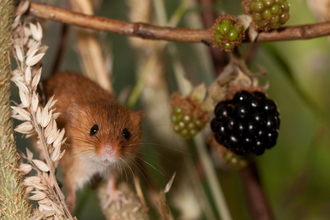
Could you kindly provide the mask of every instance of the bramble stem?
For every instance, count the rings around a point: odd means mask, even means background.
[[[138,37],[147,39],[186,42],[195,43],[201,43],[201,42],[210,44],[213,41],[209,29],[196,29],[180,28],[164,27],[141,23],[134,23],[111,19],[103,17],[93,16],[77,13],[52,6],[31,2],[29,12],[34,15],[41,18],[53,20],[86,28],[122,35]],[[330,22],[320,23],[285,27],[269,32],[260,32],[255,41],[260,42],[285,41],[290,40],[298,40],[315,38],[330,35]],[[249,43],[249,40],[244,41]]]

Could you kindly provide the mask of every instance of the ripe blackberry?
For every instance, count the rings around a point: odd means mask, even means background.
[[[229,15],[220,15],[216,20],[211,31],[215,41],[214,46],[219,46],[228,52],[233,50],[233,49],[236,45],[240,44],[245,35],[242,25],[238,23],[236,19]]]
[[[264,153],[265,149],[268,149],[272,147],[276,144],[276,140],[278,136],[278,131],[280,123],[280,117],[276,105],[272,100],[267,98],[265,94],[257,91],[253,92],[249,92],[243,89],[235,94],[232,100],[223,101],[218,103],[215,108],[214,111],[216,117],[211,121],[211,128],[214,133],[216,141],[238,155],[244,155],[250,152],[256,155],[260,155]]]
[[[289,10],[290,6],[286,0],[247,0],[242,3],[247,14],[249,14],[252,18],[255,29],[260,30],[267,31],[271,29],[278,29],[282,24],[286,23],[290,16]]]

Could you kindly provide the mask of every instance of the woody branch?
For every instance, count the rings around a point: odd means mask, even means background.
[[[198,43],[198,42],[211,43],[212,39],[209,29],[198,29],[178,28],[164,27],[152,25],[144,23],[134,23],[111,19],[103,17],[93,16],[74,12],[43,4],[31,2],[29,12],[34,15],[41,18],[48,19],[65,23],[91,29],[101,31],[122,35],[138,37],[146,39],[183,42]],[[269,32],[260,32],[255,41],[258,42],[284,41],[291,40],[298,40],[315,38],[330,35],[330,22],[323,22],[325,23],[320,23],[296,26],[292,26],[281,28],[275,31]]]

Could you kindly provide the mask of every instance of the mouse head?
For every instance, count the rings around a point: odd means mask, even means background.
[[[121,161],[128,162],[134,159],[138,150],[142,139],[141,126],[141,121],[143,117],[143,113],[141,111],[135,112],[112,100],[108,101],[102,101],[81,105],[71,104],[68,110],[69,121],[68,126],[68,138],[71,138],[72,144],[86,159],[88,158],[104,164],[105,165],[110,165]]]

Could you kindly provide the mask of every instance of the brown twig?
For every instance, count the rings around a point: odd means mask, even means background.
[[[161,40],[196,43],[197,42],[202,42],[208,44],[213,42],[208,29],[197,29],[179,28],[163,27],[142,23],[133,23],[96,16],[91,16],[78,13],[43,4],[31,2],[29,12],[34,15],[41,18],[53,20],[86,28],[113,33],[115,34],[138,37],[146,39]],[[298,40],[315,38],[330,35],[330,22],[323,22],[325,23],[320,23],[296,26],[285,27],[271,32],[261,32],[256,39],[256,42],[286,41],[289,40]]]
[[[256,166],[254,162],[250,162],[249,165],[240,171],[244,186],[247,196],[249,207],[250,205],[250,210],[254,220],[270,220],[274,219],[272,214],[265,194],[261,185],[259,177]]]
[[[116,34],[130,36],[134,36],[146,39],[163,40],[171,41],[192,42],[201,42],[201,40],[210,41],[210,35],[208,30],[189,29],[183,28],[177,28],[163,27],[142,23],[133,23],[101,17],[86,15],[58,8],[53,6],[49,6],[44,4],[40,4],[31,2],[29,11],[34,15],[41,18],[49,19],[74,25],[95,30],[104,31]]]

